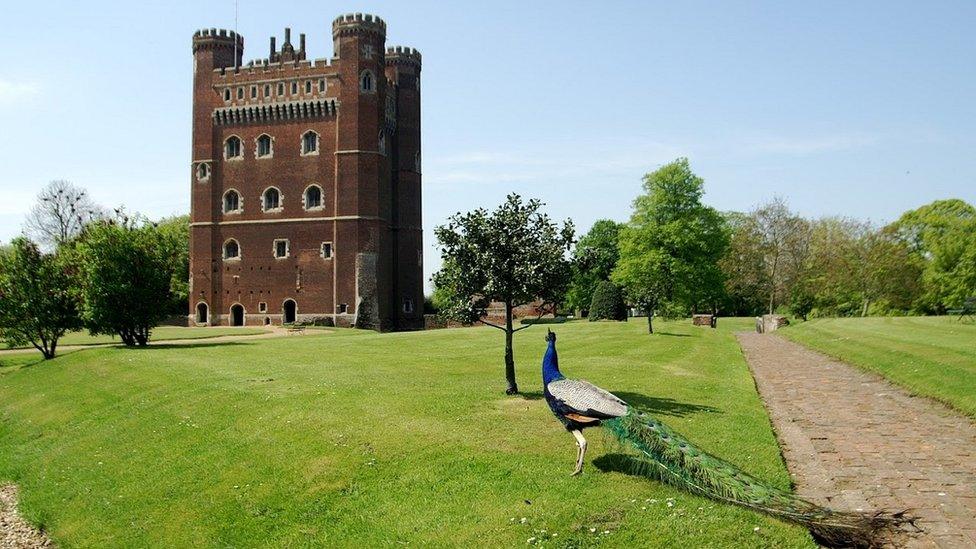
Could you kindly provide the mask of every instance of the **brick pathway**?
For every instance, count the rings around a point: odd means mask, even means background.
[[[878,376],[860,370],[772,334],[741,333],[737,335],[777,433],[785,458],[801,496],[837,509],[888,510],[912,509],[925,533],[902,541],[907,547],[976,548],[976,424],[940,404],[924,398],[913,397]]]

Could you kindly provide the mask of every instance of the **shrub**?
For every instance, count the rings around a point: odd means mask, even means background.
[[[618,287],[609,281],[602,281],[596,287],[594,291],[589,310],[589,321],[602,320],[611,320],[624,321],[627,317],[625,305],[623,301],[622,294]]]

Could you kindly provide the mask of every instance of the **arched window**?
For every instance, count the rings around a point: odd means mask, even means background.
[[[196,323],[201,324],[206,324],[209,322],[208,305],[204,302],[199,302],[196,307]]]
[[[240,259],[241,255],[241,251],[239,243],[234,239],[230,239],[224,243],[223,250],[223,258],[226,260]]]
[[[371,71],[365,69],[360,76],[360,87],[362,93],[373,93],[375,86],[374,81],[374,77]]]
[[[262,196],[262,207],[265,212],[277,210],[281,208],[281,195],[279,190],[273,187],[270,187],[265,190]]]
[[[225,143],[225,159],[234,159],[242,157],[242,147],[240,138],[236,136],[230,136]]]
[[[240,195],[235,189],[231,189],[226,191],[223,197],[223,213],[235,213],[241,211],[241,202]]]
[[[272,139],[268,134],[263,134],[256,139],[256,158],[269,158],[273,155],[272,143]]]
[[[317,154],[318,150],[319,135],[315,132],[310,130],[302,135],[302,155],[308,155]]]
[[[197,165],[196,176],[199,181],[204,181],[208,179],[210,175],[210,165],[206,162],[202,162]]]
[[[386,150],[386,140],[385,131],[381,130],[378,136],[378,152],[383,155],[386,155],[387,151]]]
[[[308,210],[317,209],[322,207],[322,189],[317,185],[311,185],[305,189],[303,200],[305,209]]]

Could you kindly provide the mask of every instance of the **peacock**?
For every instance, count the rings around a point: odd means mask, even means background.
[[[903,512],[892,513],[881,511],[870,513],[835,511],[804,500],[791,493],[769,485],[727,462],[700,450],[675,431],[646,413],[633,408],[617,396],[586,381],[565,378],[559,370],[555,333],[549,331],[547,336],[548,346],[542,365],[544,396],[553,413],[576,439],[577,455],[573,477],[582,473],[587,442],[582,433],[583,429],[602,425],[623,445],[634,451],[634,473],[664,482],[699,495],[742,506],[807,527],[818,542],[831,547],[877,547],[885,544],[906,525],[916,529],[914,519]]]

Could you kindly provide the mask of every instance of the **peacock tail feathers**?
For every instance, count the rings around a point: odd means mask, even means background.
[[[636,469],[633,473],[652,478],[706,497],[742,506],[802,525],[808,528],[818,542],[831,547],[878,547],[883,545],[905,525],[914,526],[914,519],[903,512],[897,513],[878,512],[871,514],[866,513],[833,511],[802,499],[790,492],[769,485],[725,461],[701,450],[663,423],[644,413],[632,410],[623,416],[604,421],[603,425],[623,444],[636,451],[637,457],[632,462]]]

